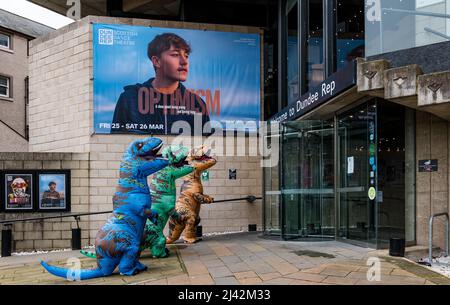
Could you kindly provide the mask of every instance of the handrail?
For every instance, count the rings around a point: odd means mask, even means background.
[[[399,9],[389,8],[382,8],[382,11],[395,12],[408,14],[415,15],[431,17],[444,18],[450,18],[450,14],[437,13],[429,12],[425,12],[410,10]]]
[[[0,224],[7,225],[11,225],[14,223],[19,222],[34,221],[50,219],[61,218],[73,217],[76,219],[82,216],[86,216],[104,214],[112,213],[114,211],[102,211],[104,212],[82,213],[74,214],[70,214],[54,216],[47,216],[31,218],[18,219],[10,220],[2,220],[1,219]],[[213,203],[217,203],[235,201],[245,200],[250,203],[254,202],[255,200],[262,199],[262,197],[255,197],[254,195],[250,195],[245,197],[221,200],[213,201]]]
[[[41,217],[29,218],[10,220],[4,220],[0,221],[0,224],[9,225],[13,223],[19,222],[34,221],[50,219],[61,218],[73,217],[76,219],[81,216],[86,216],[111,213],[114,211],[104,211],[102,212],[84,213],[74,214],[70,214],[54,216],[47,216]]]
[[[445,240],[446,256],[450,255],[449,254],[449,214],[445,212],[444,213],[440,213],[434,214],[430,217],[429,224],[429,263],[432,264],[432,250],[433,244],[432,246],[433,236],[433,224],[434,218],[441,216],[446,216],[446,229]]]
[[[438,18],[450,19],[450,14],[437,13],[429,12],[424,12],[412,10],[399,9],[389,8],[381,8],[381,12],[388,12],[401,13],[414,15],[419,16],[435,17]],[[381,14],[379,25],[380,29],[380,53],[383,53],[383,23],[382,18],[383,14]],[[424,30],[440,36],[443,37],[444,34],[425,28]]]

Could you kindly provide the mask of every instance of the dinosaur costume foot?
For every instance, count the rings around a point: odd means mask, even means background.
[[[198,242],[200,240],[193,238],[184,238],[184,243],[189,244],[193,244]]]
[[[85,256],[90,258],[94,258],[95,260],[96,256],[95,252],[89,252],[84,250],[80,250],[80,253]]]

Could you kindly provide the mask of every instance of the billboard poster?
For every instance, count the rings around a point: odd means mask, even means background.
[[[33,181],[32,174],[12,174],[6,173],[4,177],[5,177],[5,210],[33,210],[33,189],[32,191]]]
[[[257,34],[169,28],[103,24],[93,24],[94,82],[94,125],[95,133],[104,134],[119,133],[164,134],[181,134],[189,131],[193,134],[208,134],[217,129],[236,130],[256,131],[260,118],[261,84],[260,38]]]
[[[43,210],[66,209],[66,175],[62,173],[50,173],[48,174],[39,174],[39,209]]]

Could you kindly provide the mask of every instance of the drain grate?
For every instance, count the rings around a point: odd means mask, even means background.
[[[294,253],[299,256],[317,257],[330,258],[335,258],[335,256],[330,254],[313,251],[307,250],[301,250],[297,251],[292,251],[292,253]]]

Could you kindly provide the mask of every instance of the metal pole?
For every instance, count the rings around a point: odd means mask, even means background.
[[[430,217],[429,224],[429,262],[431,265],[432,261],[432,250],[433,244],[432,246],[433,232],[433,224],[434,218],[441,216],[445,216],[446,218],[446,227],[445,242],[445,246],[446,256],[448,256],[449,252],[449,214],[444,212],[445,213],[441,213],[435,214]]]
[[[431,217],[429,221],[429,263],[432,264],[432,244],[433,228],[433,224],[434,216],[435,215],[431,216]]]
[[[6,257],[11,256],[12,242],[12,234],[11,225],[5,225],[3,229],[2,230],[2,244],[1,255],[2,257]]]

